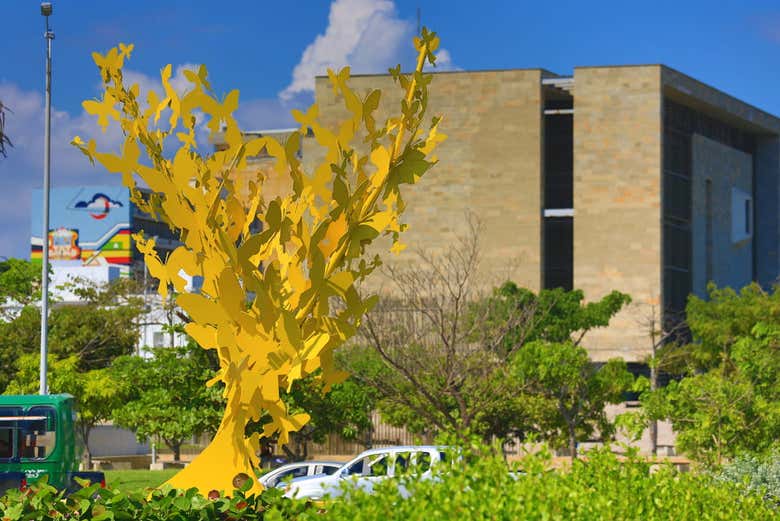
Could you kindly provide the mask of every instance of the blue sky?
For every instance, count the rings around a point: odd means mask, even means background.
[[[244,128],[273,128],[290,124],[289,109],[312,102],[313,75],[350,63],[356,72],[382,72],[399,61],[409,64],[408,42],[415,28],[417,7],[421,8],[422,22],[439,33],[447,52],[444,67],[464,70],[541,67],[566,75],[577,65],[664,63],[778,116],[780,109],[780,2],[765,0],[740,1],[566,2],[489,1],[476,2],[419,0],[321,0],[276,2],[190,1],[141,1],[123,2],[56,0],[51,21],[56,37],[54,43],[52,184],[59,187],[119,181],[92,167],[67,144],[74,135],[93,136],[109,148],[119,142],[116,133],[101,134],[81,109],[81,101],[97,95],[98,79],[90,54],[93,50],[104,51],[119,42],[135,42],[136,49],[127,67],[132,78],[143,86],[154,87],[161,67],[171,62],[176,70],[205,62],[218,93],[237,88],[242,92],[238,118]],[[42,185],[42,154],[44,55],[43,21],[36,1],[6,0],[0,3],[4,42],[0,56],[0,98],[13,112],[7,116],[7,129],[15,145],[0,166],[0,256],[29,256],[31,190]]]

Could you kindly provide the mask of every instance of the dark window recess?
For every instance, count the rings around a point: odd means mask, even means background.
[[[684,311],[688,296],[692,289],[692,278],[691,253],[692,249],[691,222],[692,197],[691,188],[692,159],[691,130],[701,123],[694,111],[678,109],[680,106],[667,100],[665,107],[665,122],[663,140],[663,209],[663,303],[664,321],[667,327],[676,327],[677,322],[684,319]]]
[[[568,291],[573,290],[573,217],[552,217],[544,219],[544,289],[561,288]]]
[[[686,226],[680,226],[666,223],[664,227],[665,240],[664,257],[664,263],[666,267],[674,268],[679,270],[690,271],[691,267],[691,254],[690,229]]]
[[[751,233],[751,219],[752,215],[751,208],[751,200],[747,199],[744,201],[745,219],[745,234],[750,235]]]
[[[665,314],[666,327],[671,329],[676,321],[685,317],[683,315],[687,301],[687,298],[691,291],[691,275],[689,271],[683,271],[668,267],[664,268],[664,292]]]
[[[664,174],[664,186],[663,209],[665,219],[685,222],[689,222],[691,217],[691,182],[689,178],[667,171]]]
[[[665,133],[664,169],[689,177],[690,177],[691,149],[691,136],[669,129]]]
[[[558,99],[545,98],[544,109],[559,110],[572,109],[573,102],[571,97],[562,97]]]
[[[14,431],[10,425],[4,425],[0,422],[0,459],[9,459],[14,457]]]
[[[16,439],[16,420],[7,420],[3,421],[2,418],[17,417],[22,415],[23,411],[21,407],[7,407],[0,407],[0,459],[8,459],[16,457],[15,451]]]
[[[673,129],[682,134],[688,136],[699,134],[752,155],[755,145],[755,139],[751,134],[696,110],[665,98],[664,109],[665,128]]]
[[[545,145],[544,164],[544,207],[549,209],[558,208],[573,208],[573,118],[571,114],[556,114],[544,116],[545,133],[544,140]]]

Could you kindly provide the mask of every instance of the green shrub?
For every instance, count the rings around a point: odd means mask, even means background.
[[[282,490],[271,489],[258,496],[248,496],[244,493],[251,487],[251,480],[246,480],[240,490],[233,491],[233,497],[229,498],[214,491],[205,497],[193,489],[185,491],[166,487],[128,493],[109,488],[104,489],[97,485],[88,486],[67,497],[45,483],[37,483],[26,491],[12,490],[0,499],[0,518],[4,521],[29,520],[85,520],[150,521],[229,520],[293,519],[310,506],[302,502],[295,502],[282,498]]]
[[[551,470],[546,456],[530,456],[524,459],[518,473],[511,474],[503,460],[488,449],[478,447],[455,458],[432,479],[409,479],[403,482],[388,480],[380,483],[371,494],[351,489],[347,497],[317,505],[302,501],[284,499],[280,489],[269,489],[259,496],[245,496],[250,485],[248,481],[229,499],[215,492],[205,497],[193,490],[183,491],[166,488],[127,493],[91,485],[66,498],[44,483],[24,492],[12,491],[0,500],[0,520],[72,520],[237,520],[379,520],[383,521],[513,519],[532,520],[693,520],[697,521],[749,519],[764,520],[780,519],[775,504],[732,480],[705,474],[679,473],[669,466],[655,468],[634,458],[622,461],[606,450],[589,452],[586,460],[575,462],[570,471]]]
[[[755,455],[745,455],[735,458],[733,462],[724,466],[715,476],[719,481],[728,482],[743,485],[749,490],[763,495],[769,500],[780,505],[780,453],[776,452],[766,457],[762,457]]]
[[[501,458],[487,455],[473,460],[468,466],[453,467],[437,478],[403,483],[406,493],[401,492],[397,483],[385,482],[379,485],[371,495],[358,491],[350,491],[348,499],[334,500],[325,505],[325,514],[304,510],[298,519],[403,520],[499,519],[546,520],[690,520],[780,519],[780,514],[759,496],[732,484],[718,481],[707,475],[677,472],[670,466],[655,468],[634,458],[623,462],[606,450],[589,452],[587,461],[577,461],[570,471],[550,470],[544,457],[527,457],[520,473],[512,477]]]

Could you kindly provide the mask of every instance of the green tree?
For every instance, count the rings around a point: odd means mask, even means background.
[[[13,305],[24,306],[38,302],[40,298],[41,276],[41,268],[27,260],[11,258],[0,262],[0,319],[7,321],[16,315],[8,307]]]
[[[630,296],[618,291],[612,291],[599,300],[586,303],[584,293],[580,290],[567,291],[561,288],[543,289],[537,293],[521,287],[510,281],[495,289],[492,296],[477,306],[486,306],[490,313],[476,314],[480,319],[485,318],[487,327],[483,330],[500,338],[508,351],[520,345],[538,340],[553,342],[571,342],[575,345],[580,345],[587,333],[596,328],[607,327],[613,316],[631,301]],[[508,328],[508,332],[498,335],[494,333]]]
[[[79,358],[75,356],[59,359],[52,355],[48,357],[49,378],[48,379],[50,393],[69,393],[77,399],[78,416],[76,424],[78,433],[84,445],[87,464],[91,466],[91,456],[88,443],[91,430],[99,423],[110,419],[112,410],[123,400],[120,386],[114,381],[106,368],[83,371],[79,369]],[[5,394],[33,394],[38,393],[40,354],[24,354],[17,363],[18,371],[6,389]]]
[[[590,329],[606,326],[612,316],[631,300],[627,295],[615,291],[598,301],[585,303],[582,291],[544,290],[537,294],[508,282],[485,296],[478,278],[480,225],[472,218],[470,231],[439,256],[418,251],[415,260],[406,267],[388,266],[386,270],[395,287],[395,298],[383,298],[367,316],[359,332],[362,342],[344,351],[345,365],[358,381],[375,389],[380,397],[379,408],[384,418],[392,424],[405,426],[414,432],[453,431],[462,435],[472,433],[485,437],[521,434],[531,428],[527,400],[517,398],[523,389],[509,371],[510,361],[529,342],[539,340],[579,344]]]
[[[138,295],[136,282],[127,278],[120,278],[108,284],[98,284],[82,280],[78,280],[72,283],[70,289],[79,299],[79,303],[70,305],[60,304],[51,311],[49,337],[53,352],[62,357],[74,355],[79,358],[79,367],[84,370],[110,366],[115,357],[134,352],[138,340],[139,328],[139,318],[145,309],[142,297]]]
[[[780,295],[777,289],[766,291],[752,283],[738,292],[728,288],[709,287],[709,300],[690,297],[686,312],[694,341],[683,348],[686,356],[687,368],[681,381],[671,383],[665,388],[644,393],[642,399],[649,418],[670,420],[677,435],[677,444],[680,450],[708,465],[715,465],[742,452],[761,452],[776,446],[780,437],[780,330]]]
[[[620,403],[624,392],[632,385],[633,378],[627,370],[625,362],[620,359],[612,359],[602,365],[592,363],[586,350],[570,341],[560,343],[540,341],[534,341],[523,346],[512,360],[511,377],[523,391],[523,399],[527,399],[532,406],[530,411],[533,415],[535,427],[542,437],[558,447],[567,447],[573,461],[577,456],[577,442],[592,438],[596,432],[602,440],[613,436],[615,424],[606,417],[605,408],[606,404]]]
[[[304,427],[290,436],[290,443],[282,446],[288,457],[294,460],[305,460],[308,456],[308,450],[311,443],[323,443],[329,434],[339,434],[345,439],[352,440],[369,430],[372,426],[371,415],[376,402],[374,389],[362,385],[351,378],[334,385],[327,392],[321,380],[308,377],[294,383],[291,389],[283,398],[288,407],[293,411],[304,411],[310,414],[311,419]]]
[[[127,279],[121,279],[106,285],[100,285],[83,281],[75,281],[70,290],[80,298],[80,302],[71,304],[59,303],[50,309],[48,340],[49,351],[57,359],[77,357],[79,371],[108,367],[115,357],[134,352],[138,337],[139,318],[143,312],[143,300],[136,295],[133,282]],[[18,370],[18,362],[23,355],[37,352],[40,344],[40,310],[32,300],[7,321],[0,321],[0,361],[5,369],[0,374],[0,390],[4,390]],[[20,269],[6,271],[0,277],[7,275],[6,293],[16,292],[23,295],[28,288],[35,288],[35,272],[29,269],[30,263],[23,261]]]
[[[128,397],[125,402],[114,410],[112,416],[115,424],[134,431],[139,439],[158,438],[170,448],[176,461],[180,461],[181,447],[186,440],[203,433],[213,433],[219,425],[224,407],[221,386],[206,386],[216,376],[212,355],[191,342],[187,347],[167,347],[151,349],[152,357],[124,356],[115,359],[111,372]]]
[[[649,369],[649,378],[640,377],[636,381],[632,391],[641,393],[648,391],[652,393],[658,389],[662,373],[669,375],[678,375],[684,373],[689,356],[685,344],[688,331],[688,326],[686,320],[663,320],[658,303],[660,299],[656,297],[651,299],[643,305],[641,311],[643,317],[639,322],[640,326],[645,330],[649,341],[649,353],[645,360]],[[648,428],[652,455],[656,455],[658,446],[658,418],[648,416],[647,409],[623,413],[620,421],[628,433],[638,440],[642,435],[644,428]]]

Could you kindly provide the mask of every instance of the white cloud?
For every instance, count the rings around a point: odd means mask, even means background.
[[[303,94],[313,94],[315,77],[326,73],[328,68],[337,69],[349,65],[353,74],[386,73],[389,68],[401,63],[404,69],[408,69],[413,65],[415,54],[411,44],[414,28],[410,21],[399,18],[393,0],[334,0],[331,5],[327,27],[324,33],[317,36],[313,42],[306,47],[300,60],[293,70],[291,83],[279,94],[280,100],[291,103]],[[435,71],[459,70],[446,49],[439,49]]]
[[[240,103],[235,117],[241,129],[246,130],[264,130],[296,127],[300,125],[292,118],[291,109],[304,107],[312,103],[314,97],[305,95],[297,96],[293,101],[288,102],[275,98],[265,98],[255,99]]]
[[[440,48],[436,53],[435,67],[432,67],[427,63],[425,69],[427,71],[456,71],[463,70],[454,63],[448,50],[444,48]]]
[[[353,66],[356,73],[369,73],[384,72],[396,62],[402,44],[409,41],[413,30],[411,23],[398,18],[394,4],[391,0],[335,0],[331,5],[327,27],[324,33],[319,35],[304,51],[300,61],[294,68],[291,83],[280,94],[281,100],[289,100],[303,92],[313,92],[315,75],[325,74],[328,68],[336,69],[348,65]]]

